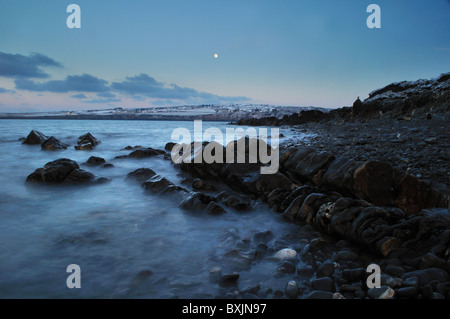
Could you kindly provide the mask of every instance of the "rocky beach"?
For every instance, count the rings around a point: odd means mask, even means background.
[[[172,164],[179,177],[179,183],[146,165],[119,177],[132,184],[140,185],[142,192],[168,198],[188,214],[211,216],[219,220],[231,212],[257,219],[259,207],[267,207],[287,222],[295,225],[295,230],[285,234],[275,234],[270,225],[248,237],[231,227],[221,235],[224,250],[219,253],[216,266],[209,269],[208,277],[216,292],[204,292],[203,298],[231,298],[246,299],[263,298],[316,299],[400,299],[404,298],[435,299],[450,299],[450,165],[448,117],[449,113],[450,75],[445,74],[436,79],[397,83],[373,92],[365,101],[357,100],[353,106],[328,112],[309,110],[280,118],[265,118],[238,121],[242,125],[279,126],[286,137],[280,145],[280,170],[274,174],[261,174],[262,161],[250,162],[249,137],[244,137],[247,147],[241,151],[236,140],[225,146],[203,142],[200,152],[192,148],[190,163]],[[95,176],[90,170],[112,169],[127,161],[143,161],[152,157],[171,162],[171,152],[175,144],[169,141],[164,149],[127,145],[117,156],[106,159],[96,156],[95,150],[102,142],[89,132],[79,136],[75,146],[33,129],[28,136],[19,140],[23,143],[40,145],[43,151],[56,152],[72,147],[78,152],[89,152],[89,159],[82,164],[67,158],[58,158],[29,173],[25,183],[32,186],[47,184],[69,187],[73,185],[95,185],[99,187],[110,182],[112,178]],[[247,160],[242,163],[208,163],[194,160],[210,147],[223,148],[223,155],[232,144],[236,158],[241,155]],[[381,287],[369,288],[367,267],[374,264],[380,267]],[[278,283],[246,280],[245,271],[259,268]],[[152,269],[137,273],[134,284],[139,286],[153,275]],[[274,151],[270,145],[260,143],[258,147],[267,147],[269,153]],[[166,298],[178,298],[176,288]],[[304,133],[306,138],[297,139]]]

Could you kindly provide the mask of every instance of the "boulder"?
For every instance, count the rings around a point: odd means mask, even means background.
[[[152,170],[148,168],[140,168],[138,169],[127,174],[127,175],[126,179],[136,181],[141,183],[144,182],[152,177],[156,175],[156,173]]]
[[[75,169],[79,169],[79,165],[74,161],[66,158],[62,158],[45,164],[43,168],[39,168],[34,172],[27,177],[26,181],[34,183],[62,183],[67,176]]]
[[[51,151],[58,150],[67,149],[68,145],[59,141],[59,140],[52,136],[51,136],[41,144],[42,151],[43,150]]]
[[[77,143],[79,145],[77,145],[73,147],[77,150],[92,150],[96,145],[100,144],[100,141],[95,138],[94,136],[89,133],[86,133],[78,138]]]
[[[23,144],[27,144],[31,145],[38,144],[42,144],[46,139],[47,141],[48,137],[39,131],[33,129],[22,143]]]
[[[104,159],[100,157],[91,156],[85,163],[86,165],[93,166],[98,166],[106,163],[105,159]]]

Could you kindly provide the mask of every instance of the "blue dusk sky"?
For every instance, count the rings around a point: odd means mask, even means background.
[[[450,70],[450,0],[144,0],[71,0],[0,0],[0,112],[95,109],[115,107],[145,107],[175,105],[253,103],[288,105],[338,107],[351,105],[358,95],[365,99],[371,91],[393,82],[435,77]],[[81,29],[71,29],[66,26],[67,8],[73,2],[81,7]],[[381,29],[369,29],[366,24],[368,4],[379,4],[381,11]]]

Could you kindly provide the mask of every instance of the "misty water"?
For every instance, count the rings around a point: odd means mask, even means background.
[[[270,240],[272,246],[281,248],[295,245],[298,226],[288,223],[262,203],[252,202],[252,210],[241,213],[227,208],[227,215],[211,216],[204,213],[187,212],[178,207],[181,198],[146,193],[139,185],[125,182],[126,174],[138,168],[147,167],[179,185],[183,177],[170,161],[160,157],[114,160],[114,156],[129,154],[123,147],[139,145],[161,149],[170,141],[172,129],[179,127],[193,128],[193,122],[146,121],[48,120],[0,120],[0,186],[0,298],[213,298],[223,292],[223,288],[209,281],[209,269],[220,266],[224,274],[239,271],[239,288],[254,284],[282,291],[290,275],[280,279],[273,276],[278,263],[269,258],[254,262],[249,269],[234,269],[223,263],[221,256],[247,242],[258,232],[269,230],[275,235]],[[111,183],[89,186],[48,186],[30,187],[24,184],[26,177],[36,169],[57,158],[69,158],[97,176],[111,178]],[[23,145],[18,139],[26,136],[33,128],[71,145],[67,150],[50,152],[41,150],[40,145]],[[88,131],[102,142],[92,151],[77,151],[73,148],[78,137]],[[81,268],[81,289],[67,289],[66,282],[68,275],[66,269],[69,264],[78,264]],[[90,156],[99,156],[114,164],[113,168],[89,167],[82,165]],[[204,129],[213,126],[224,130],[230,126],[225,123],[203,122]]]

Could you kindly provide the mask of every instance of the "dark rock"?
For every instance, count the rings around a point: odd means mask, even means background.
[[[424,299],[433,299],[433,288],[430,284],[423,286],[421,290],[421,293]]]
[[[427,254],[423,256],[420,262],[419,267],[420,269],[431,268],[436,267],[434,268],[439,268],[446,269],[447,267],[447,263],[444,259],[440,258],[435,255],[431,253],[427,253]]]
[[[342,275],[342,277],[346,280],[350,282],[355,282],[359,281],[363,279],[367,276],[366,270],[362,268],[356,268],[354,269],[347,269],[343,270]]]
[[[230,196],[221,201],[225,204],[225,205],[239,211],[243,211],[248,209],[250,208],[250,204],[247,203],[242,201],[236,197],[232,196]]]
[[[351,251],[343,250],[345,251],[339,251],[337,254],[337,260],[342,261],[354,261],[358,259],[359,257],[357,254]]]
[[[173,148],[176,144],[177,146],[177,143],[169,142],[165,145],[165,149],[164,147],[165,150],[170,152],[170,150],[171,152]]]
[[[202,190],[209,191],[215,190],[215,187],[201,179],[195,179],[192,184],[192,188],[196,191]]]
[[[333,275],[334,271],[334,264],[329,262],[328,263],[324,263],[320,265],[317,271],[317,276],[320,277],[330,277]]]
[[[156,173],[152,170],[148,168],[140,168],[132,172],[128,173],[126,179],[129,180],[133,180],[141,183],[147,180],[156,175]]]
[[[86,162],[85,164],[88,165],[93,166],[97,166],[106,163],[105,159],[104,159],[100,157],[91,156]]]
[[[227,274],[223,276],[222,277],[220,281],[220,285],[223,286],[232,286],[236,285],[236,281],[239,279],[239,275],[238,273],[234,273],[232,274]]]
[[[74,161],[69,159],[62,158],[49,163],[45,164],[43,168],[39,168],[33,173],[28,176],[26,180],[27,182],[50,183],[62,183],[67,176],[74,170],[79,168],[78,164]]]
[[[285,291],[285,295],[290,299],[295,299],[298,297],[299,293],[299,289],[296,281],[290,281],[286,284]]]
[[[363,287],[361,283],[356,283],[352,284],[344,284],[340,286],[339,291],[342,293],[348,292],[353,293],[363,290]]]
[[[410,299],[415,298],[417,297],[419,292],[417,288],[415,287],[404,287],[406,288],[402,288],[398,289],[396,295],[401,298],[408,298]]]
[[[392,206],[397,196],[396,195],[395,191],[399,184],[401,176],[402,175],[389,164],[383,162],[371,161],[366,162],[355,170],[353,178],[353,187],[355,192],[360,198],[381,206]]]
[[[71,171],[67,177],[62,181],[66,184],[78,184],[87,183],[91,182],[95,180],[95,175],[87,171],[80,169],[76,169],[72,171]]]
[[[217,203],[213,201],[212,201],[206,206],[206,210],[208,214],[213,215],[221,215],[226,213],[225,209]]]
[[[186,191],[180,187],[178,187],[166,178],[159,175],[154,175],[143,183],[142,182],[142,187],[146,190],[151,191],[157,193],[162,193],[175,190]]]
[[[308,265],[306,266],[297,268],[297,274],[300,276],[310,277],[311,276],[314,274],[314,268],[312,266]]]
[[[287,261],[284,261],[278,268],[277,270],[281,273],[293,274],[294,273],[296,269],[295,265],[291,262]]]
[[[240,291],[240,294],[243,295],[247,293],[248,294],[256,295],[259,291],[261,287],[257,284],[258,285],[252,285],[247,287]]]
[[[165,153],[164,151],[155,149],[148,147],[150,148],[146,148],[138,149],[134,151],[127,155],[127,157],[138,159],[143,158],[151,157],[160,155],[164,155]]]
[[[262,243],[267,244],[270,240],[274,238],[274,234],[269,230],[265,230],[257,233],[253,236],[253,239],[254,243]]]
[[[295,168],[295,174],[303,180],[308,180],[313,181],[316,185],[320,185],[322,180],[323,175],[330,164],[335,158],[332,154],[325,152],[315,153],[317,152],[310,152],[302,161],[298,162]]]
[[[103,165],[102,164],[102,168],[110,168],[114,167],[114,165],[110,163],[107,163]]]
[[[200,211],[204,209],[209,203],[215,201],[214,197],[200,193],[192,193],[180,203],[180,207],[187,210],[191,210]]]
[[[59,141],[59,140],[52,136],[51,136],[41,144],[41,149],[44,150],[51,151],[58,150],[67,149],[68,145]]]
[[[35,130],[32,130],[27,137],[22,143],[23,144],[31,144],[29,145],[38,144],[42,144],[46,139],[47,141],[48,137],[39,131]]]
[[[96,145],[100,144],[100,141],[95,138],[94,136],[89,133],[86,133],[78,138],[77,142],[78,146],[77,144],[74,148],[77,150],[92,150]]]
[[[420,286],[423,286],[432,281],[436,280],[440,282],[444,282],[448,281],[449,277],[449,275],[445,270],[437,268],[428,268],[426,269],[409,272],[403,275],[402,279],[406,281],[409,278],[413,277],[417,277]]]
[[[397,277],[401,277],[405,272],[405,271],[402,267],[395,265],[387,265],[384,271],[388,274]]]
[[[127,146],[122,150],[134,150],[142,148],[142,146],[138,145],[137,145],[133,147],[131,146]]]
[[[335,292],[335,290],[336,290],[334,281],[331,278],[327,277],[323,277],[325,278],[321,278],[315,279],[311,281],[312,287],[313,289],[321,291],[330,292]]]

